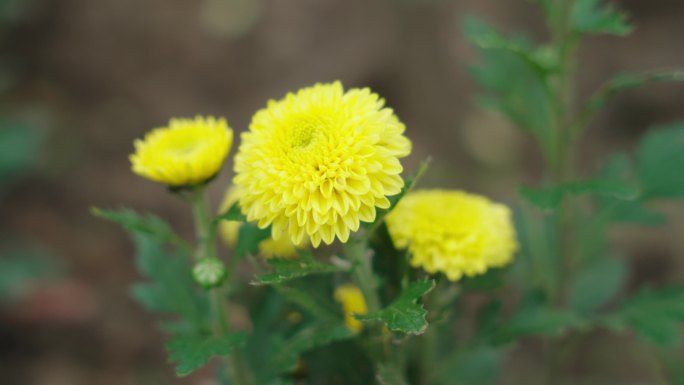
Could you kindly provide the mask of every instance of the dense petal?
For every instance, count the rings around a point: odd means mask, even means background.
[[[358,231],[359,221],[370,222],[375,220],[376,208],[386,208],[390,205],[386,197],[400,192],[404,182],[399,175],[403,169],[399,159],[410,153],[411,143],[403,134],[404,126],[378,95],[366,88],[344,91],[339,81],[331,84],[318,84],[287,95],[281,100],[268,102],[267,107],[254,114],[249,131],[241,135],[242,142],[235,159],[235,182],[244,192],[240,202],[247,217],[265,227],[278,221],[278,227],[294,241],[307,236],[315,247],[322,242],[329,244],[336,239],[347,241],[350,231]]]
[[[396,248],[408,248],[412,255],[410,263],[415,267],[421,267],[429,273],[443,272],[452,281],[459,280],[463,275],[470,276],[484,273],[489,267],[500,267],[510,262],[518,247],[510,211],[506,206],[491,202],[487,198],[459,191],[425,190],[407,194],[386,218],[388,229]]]

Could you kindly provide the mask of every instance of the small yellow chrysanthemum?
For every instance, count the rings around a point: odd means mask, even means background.
[[[175,187],[199,184],[208,180],[218,173],[232,145],[233,134],[225,119],[206,118],[198,116],[194,119],[182,119],[174,118],[170,120],[168,127],[158,128],[146,134],[145,139],[134,141],[135,151],[130,157],[133,172],[143,177]]]
[[[298,257],[297,248],[305,248],[308,244],[307,239],[298,245],[294,245],[289,237],[282,237],[278,239],[269,238],[260,242],[258,246],[260,255],[265,258],[279,257],[282,258],[294,258]],[[219,227],[221,236],[228,246],[233,247],[237,244],[239,234],[239,230],[241,223],[236,221],[221,221]],[[241,189],[234,186],[227,190],[223,201],[220,207],[220,212],[224,212],[230,208],[241,196]]]
[[[235,183],[245,191],[239,202],[249,221],[257,221],[261,229],[271,225],[274,238],[278,239],[286,232],[295,244],[308,237],[316,248],[322,241],[329,245],[337,237],[343,242],[347,241],[351,231],[357,231],[361,222],[374,222],[377,208],[387,208],[390,204],[387,197],[399,193],[403,186],[402,169],[399,159],[410,153],[411,143],[403,134],[405,127],[389,108],[384,107],[384,100],[368,89],[352,89],[345,92],[339,81],[331,84],[319,84],[288,95],[280,101],[270,101],[265,109],[258,111],[253,118],[248,132],[242,134],[242,142],[235,159]]]
[[[366,314],[368,311],[364,297],[360,289],[356,286],[349,284],[338,286],[334,292],[334,299],[342,305],[345,324],[350,330],[359,333],[363,328],[363,323],[353,317],[355,314],[359,315]]]
[[[492,202],[486,198],[461,191],[427,190],[407,194],[386,218],[388,229],[396,248],[408,248],[412,255],[411,266],[421,267],[429,273],[443,272],[452,281],[459,280],[463,275],[470,276],[484,273],[489,267],[500,267],[510,262],[518,246],[509,208],[503,205]]]

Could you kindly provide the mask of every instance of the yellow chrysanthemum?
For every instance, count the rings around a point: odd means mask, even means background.
[[[130,157],[133,172],[143,177],[175,187],[193,185],[207,181],[218,173],[232,145],[233,134],[225,119],[216,119],[212,117],[198,117],[194,119],[182,119],[174,118],[170,120],[168,127],[158,128],[146,134],[145,139],[134,141],[135,151]]]
[[[302,248],[307,247],[308,243],[306,239],[300,245],[294,245],[289,237],[282,237],[278,239],[274,239],[271,237],[260,242],[258,246],[260,255],[265,258],[279,257],[282,258],[297,258],[297,248]],[[236,221],[221,221],[219,228],[221,236],[228,246],[233,247],[237,244],[239,234],[239,230],[241,223]],[[232,206],[241,197],[241,189],[234,186],[227,190],[223,201],[220,207],[220,212],[224,212]]]
[[[248,132],[242,134],[242,142],[235,159],[235,184],[243,188],[244,193],[240,201],[243,212],[250,221],[257,221],[261,229],[271,225],[274,238],[278,238],[287,233],[295,244],[308,237],[317,248],[322,241],[329,245],[336,237],[346,243],[351,231],[357,231],[361,222],[374,222],[377,208],[388,208],[390,203],[386,197],[399,193],[403,186],[402,169],[399,159],[410,153],[411,143],[403,134],[405,127],[389,108],[384,107],[384,100],[367,88],[344,91],[340,82],[320,84],[289,94],[281,101],[270,101],[265,109],[258,111],[253,118]]]
[[[492,202],[486,198],[461,191],[427,190],[407,194],[386,218],[388,229],[396,248],[408,248],[411,254],[411,266],[421,267],[429,273],[443,272],[452,281],[460,280],[462,275],[471,276],[484,273],[489,267],[500,267],[510,262],[518,247],[509,207]]]
[[[334,292],[334,299],[342,305],[345,325],[352,331],[359,332],[363,329],[363,323],[354,317],[355,314],[359,315],[366,314],[368,311],[364,297],[360,289],[356,286],[349,284],[337,286]]]

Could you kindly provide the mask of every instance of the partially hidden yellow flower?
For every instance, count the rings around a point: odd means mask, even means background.
[[[297,248],[304,248],[308,246],[308,240],[304,239],[300,245],[294,245],[289,237],[282,237],[278,239],[274,239],[271,237],[260,242],[258,246],[260,256],[267,258],[277,257],[282,258],[294,258],[298,257]],[[219,231],[222,238],[228,246],[235,247],[238,240],[241,222],[235,221],[221,221],[219,225]],[[234,203],[238,201],[242,193],[240,188],[233,186],[227,190],[220,208],[220,212],[224,212],[230,208]]]
[[[363,295],[361,291],[357,286],[350,284],[346,284],[337,287],[334,292],[334,299],[342,305],[345,325],[353,332],[360,332],[363,328],[363,323],[355,318],[354,315],[362,315],[368,312],[367,306]]]
[[[240,147],[235,158],[235,183],[245,191],[239,202],[249,221],[257,221],[260,229],[271,225],[273,237],[279,239],[284,233],[296,244],[308,237],[316,248],[322,242],[329,244],[337,238],[346,243],[351,232],[359,230],[360,222],[374,222],[377,208],[388,208],[390,203],[387,197],[399,193],[403,187],[401,158],[411,153],[411,143],[403,134],[405,127],[379,96],[368,89],[351,89],[345,92],[339,81],[305,88],[278,101],[269,101],[268,106],[254,114],[249,131],[242,134]]]
[[[130,157],[133,172],[141,176],[173,187],[188,186],[202,183],[214,177],[219,171],[232,145],[233,133],[224,118],[204,117],[198,116],[193,119],[172,118],[167,127],[157,128],[146,134],[144,139],[134,141],[135,151]]]
[[[411,254],[411,266],[421,267],[430,274],[442,272],[452,281],[459,280],[463,275],[472,276],[485,273],[488,268],[504,266],[510,262],[518,248],[515,231],[511,218],[511,213],[508,207],[492,202],[484,197],[460,191],[434,190],[425,190],[407,194],[386,218],[388,229],[396,248],[408,248]]]

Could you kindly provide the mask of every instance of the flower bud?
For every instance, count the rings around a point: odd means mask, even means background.
[[[202,258],[194,265],[192,272],[193,278],[197,284],[206,289],[216,287],[221,285],[226,277],[226,268],[221,260],[214,258]]]

